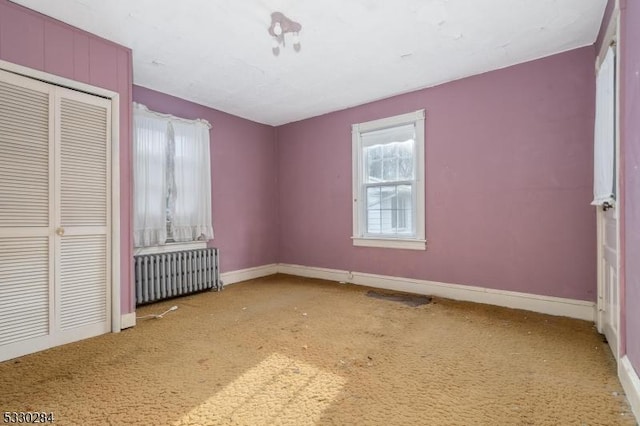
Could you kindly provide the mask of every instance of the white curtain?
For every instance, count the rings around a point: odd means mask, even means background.
[[[208,240],[213,238],[213,233],[211,211],[211,185],[209,125],[201,121],[192,122],[172,121],[174,146],[175,152],[173,168],[170,173],[175,190],[171,191],[170,207],[172,234],[175,241],[192,241],[200,239]]]
[[[606,202],[614,203],[615,167],[615,55],[613,50],[610,46],[598,72],[596,80],[596,114],[594,134],[594,199],[591,205],[601,205]]]
[[[143,105],[134,104],[134,242],[136,247],[144,247],[162,245],[168,241],[181,242],[213,239],[211,208],[211,181],[209,123],[203,120],[189,120],[150,111]]]
[[[134,125],[133,135],[134,191],[134,247],[144,247],[165,244],[167,238],[166,217],[166,193],[167,189],[166,164],[168,142],[167,133],[168,124],[167,120],[156,116],[148,111],[143,107],[135,106],[133,115]]]

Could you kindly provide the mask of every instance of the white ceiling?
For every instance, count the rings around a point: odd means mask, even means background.
[[[219,0],[12,0],[20,4],[131,48],[133,52],[134,83],[186,99],[262,123],[279,125],[542,57],[594,43],[607,0]],[[296,53],[289,43],[276,57],[272,52],[272,40],[267,31],[273,11],[279,11],[301,24],[301,50]]]

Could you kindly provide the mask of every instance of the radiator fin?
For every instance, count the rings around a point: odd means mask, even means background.
[[[219,278],[219,263],[218,249],[214,248],[200,249],[157,254],[141,255],[134,256],[135,268],[136,304],[139,305],[153,302],[206,290],[222,290],[222,284]]]

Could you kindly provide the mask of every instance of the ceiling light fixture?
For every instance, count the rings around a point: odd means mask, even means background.
[[[282,28],[280,23],[276,21],[273,27],[273,31],[276,36],[280,36],[282,33]]]
[[[269,34],[273,37],[272,48],[273,54],[277,56],[280,52],[280,46],[284,47],[286,46],[285,37],[287,33],[291,34],[292,41],[294,50],[297,52],[301,49],[299,34],[302,28],[301,24],[290,19],[280,12],[275,12],[271,14],[271,24],[268,29]]]

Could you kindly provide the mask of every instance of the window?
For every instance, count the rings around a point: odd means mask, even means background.
[[[424,143],[424,109],[410,113],[353,125],[352,141],[353,147],[353,243],[357,246],[367,246],[424,250],[426,246],[425,233]]]
[[[134,111],[134,247],[149,247],[162,246],[168,243],[185,243],[212,239],[210,165],[209,124],[202,120],[186,120],[171,116],[152,112],[142,105],[136,104]]]

